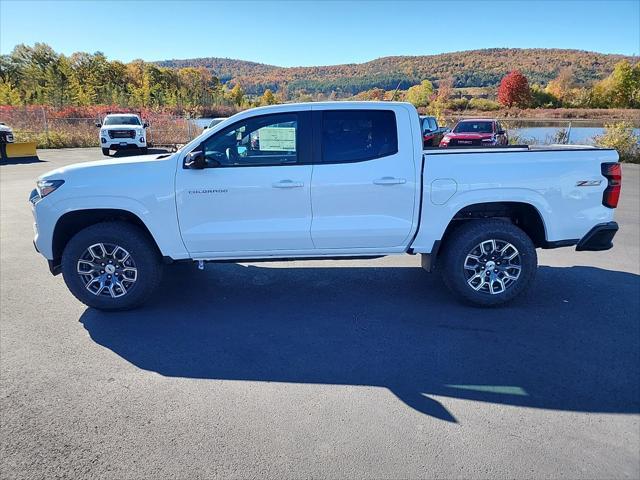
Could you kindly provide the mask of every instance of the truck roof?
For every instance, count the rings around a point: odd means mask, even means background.
[[[463,119],[458,121],[458,123],[469,122],[485,121],[492,122],[496,122],[498,121],[494,118],[470,118],[466,119]]]
[[[387,108],[390,106],[410,106],[413,108],[412,104],[408,102],[388,101],[326,101],[322,102],[304,102],[280,104],[258,107],[250,110],[266,110],[300,106],[327,107],[343,108],[347,107],[364,108],[362,107],[374,108]]]

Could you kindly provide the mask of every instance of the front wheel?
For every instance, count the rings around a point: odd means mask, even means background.
[[[525,232],[507,221],[489,219],[491,220],[470,220],[452,232],[446,244],[438,267],[445,283],[455,294],[466,301],[479,306],[495,306],[509,302],[526,291],[533,281],[537,268],[537,257],[534,244]]]
[[[110,154],[110,149],[108,148],[102,148],[101,151],[102,149],[102,154],[105,156],[109,156]]]
[[[124,310],[134,308],[142,304],[153,292],[161,281],[162,265],[159,253],[145,233],[135,226],[124,222],[104,222],[87,227],[76,234],[65,247],[62,257],[62,271],[64,280],[72,294],[85,305],[102,310]]]
[[[141,147],[140,150],[141,154],[144,155],[148,154],[148,147]]]

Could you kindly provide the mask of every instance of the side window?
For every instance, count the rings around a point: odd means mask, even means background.
[[[298,115],[289,113],[255,117],[240,121],[221,131],[204,141],[202,145],[207,167],[260,166],[293,164],[298,163],[297,141],[298,135]]]
[[[394,112],[390,110],[336,110],[323,112],[322,129],[322,163],[339,163],[354,162],[374,159],[398,153],[398,146],[396,120]]]

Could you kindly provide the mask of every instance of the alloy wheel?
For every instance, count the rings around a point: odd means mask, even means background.
[[[516,283],[521,273],[522,267],[520,252],[513,244],[499,239],[489,239],[477,244],[467,255],[464,262],[464,270],[467,282],[470,287],[477,291],[492,295],[504,293]]]
[[[77,262],[77,271],[86,289],[97,296],[109,296],[113,298],[121,297],[127,294],[135,284],[138,278],[138,271],[134,260],[128,251],[119,245],[107,243],[96,243],[86,249]]]

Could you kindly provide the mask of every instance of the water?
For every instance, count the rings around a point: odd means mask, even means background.
[[[208,126],[212,119],[210,118],[200,118],[196,119],[192,119],[192,123],[196,125],[198,127],[202,129],[206,126]]]
[[[564,130],[568,131],[568,127],[527,127],[523,128],[514,128],[508,130],[508,134],[512,136],[517,136],[531,144],[547,144],[554,143],[554,139],[560,130]],[[604,128],[600,127],[580,127],[572,126],[568,143],[573,144],[579,144],[594,145],[594,137],[604,134]],[[640,129],[634,129],[635,135],[640,135]]]

